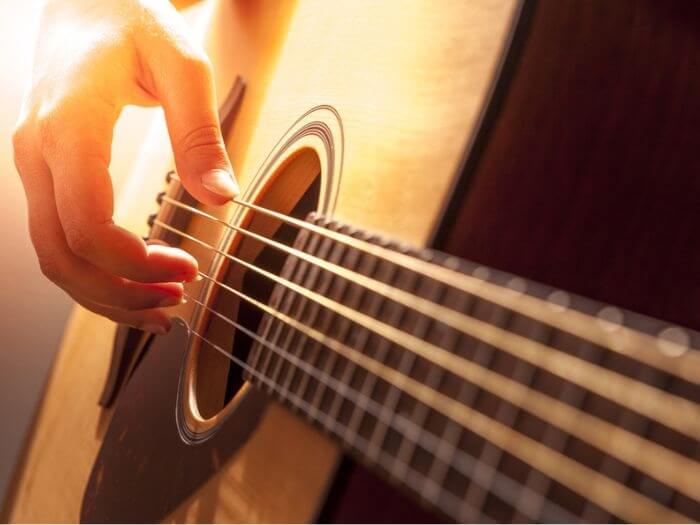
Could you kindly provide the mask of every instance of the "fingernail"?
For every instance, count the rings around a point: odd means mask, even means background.
[[[229,198],[232,198],[236,196],[240,193],[240,189],[232,174],[222,169],[215,169],[204,173],[201,178],[202,185],[208,190],[219,195]]]
[[[150,332],[155,334],[162,335],[166,334],[169,331],[164,326],[156,324],[147,323],[141,326],[141,329],[144,331]]]
[[[157,307],[166,307],[177,306],[183,302],[183,297],[179,296],[169,296],[164,298],[158,303]]]

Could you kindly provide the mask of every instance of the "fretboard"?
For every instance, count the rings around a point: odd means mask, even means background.
[[[247,363],[256,371],[248,379],[340,440],[347,449],[450,518],[460,521],[665,521],[700,520],[700,352],[699,334],[435,252],[412,250],[319,217],[309,219],[323,231],[300,231],[293,248],[307,256],[289,256],[281,276],[289,285],[275,288],[270,305],[278,314],[265,317],[259,332],[266,344],[257,343]],[[345,242],[332,232],[346,233],[361,242]]]

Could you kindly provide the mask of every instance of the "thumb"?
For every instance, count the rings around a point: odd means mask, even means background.
[[[216,99],[211,66],[204,54],[181,53],[178,49],[171,49],[164,59],[152,73],[156,94],[163,106],[178,173],[187,191],[200,201],[209,204],[220,205],[238,195],[240,191],[226,151],[218,119]]]

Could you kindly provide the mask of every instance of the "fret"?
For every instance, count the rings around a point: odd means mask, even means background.
[[[249,355],[248,362],[254,369],[258,369],[263,373],[267,366],[267,360],[272,359],[271,352],[263,352],[261,345],[254,344]],[[270,335],[270,331],[275,330],[279,333],[280,328],[278,323],[274,323],[272,319],[268,316],[263,316],[259,328],[259,332],[266,340],[273,340],[277,338]],[[306,249],[314,243],[318,242],[319,236],[313,235],[306,231],[301,231],[294,242],[302,249]],[[292,295],[285,290],[279,288],[275,288],[270,299],[271,304],[277,305],[282,301],[289,301],[288,297]],[[299,263],[298,259],[288,258],[283,266],[281,275],[292,275]],[[265,360],[262,364],[260,360],[263,355]],[[243,375],[249,379],[249,374],[246,373]]]
[[[355,375],[360,372],[355,363],[349,360],[345,360],[345,367],[340,378],[341,390],[340,395],[336,396],[328,413],[330,417],[335,418],[342,422],[347,419],[346,428],[356,433],[358,428],[351,425],[353,410],[359,405],[348,402],[344,397],[346,389],[353,385]],[[352,296],[347,304],[360,308],[362,301],[369,297],[369,304],[367,308],[361,308],[373,317],[377,314],[381,305],[381,301],[377,294],[372,293],[368,290],[356,285]],[[351,323],[347,323],[344,337],[345,343],[358,350],[362,350],[366,344],[369,333],[368,329],[360,330],[357,327],[352,327]],[[356,264],[354,270],[364,275],[373,275],[377,267],[378,262],[376,257],[366,255],[359,258],[359,264]],[[354,340],[351,342],[347,340],[347,331],[354,328],[353,332]],[[343,411],[341,407],[346,407],[351,412]]]
[[[426,279],[421,279],[416,292],[432,301],[440,301],[446,290],[445,286]],[[408,465],[413,463],[416,453],[416,442],[412,440],[403,440],[396,456],[399,465]],[[415,403],[408,417],[420,427],[426,427],[427,419],[431,409],[423,403]],[[422,316],[414,323],[407,322],[413,325],[412,333],[422,339],[426,339],[433,323],[432,319]],[[436,367],[431,367],[427,363],[428,371],[423,383],[437,390],[444,375],[443,369]],[[435,493],[430,492],[428,496],[437,497],[439,490]],[[412,369],[415,365],[417,360],[414,358],[410,366]],[[398,475],[402,475],[403,466],[398,469]],[[431,484],[430,487],[437,488],[436,484]],[[425,470],[430,471],[430,466]],[[425,490],[431,490],[427,486]]]
[[[479,457],[481,464],[491,466],[495,469],[508,472],[508,469],[501,464],[504,458],[502,449],[486,441]],[[470,486],[465,496],[465,500],[487,512],[487,506],[493,482],[493,475],[489,475],[489,483],[485,487]],[[493,418],[512,428],[519,411],[518,407],[499,400],[497,406],[486,412],[491,412]],[[489,315],[492,324],[507,329],[511,326],[514,318],[513,314],[498,307],[492,306],[486,306],[486,308],[494,308],[494,312]],[[525,363],[519,363],[512,372],[512,377],[529,385],[534,368]],[[505,357],[500,355],[492,348],[488,348],[488,354],[486,367],[492,369],[496,368],[497,360]],[[475,390],[468,405],[476,408],[483,393],[480,388]],[[499,515],[495,518],[500,521],[508,521],[512,519],[512,508],[507,510],[508,514]],[[499,505],[499,512],[506,512],[505,508]],[[529,519],[534,519],[534,516],[528,516]]]
[[[269,352],[264,352],[263,362],[259,362],[261,352],[256,350],[258,348],[257,344],[253,350],[258,352],[254,359],[255,367],[263,373],[267,375],[272,362],[277,361],[279,357]],[[290,276],[294,278],[300,278],[303,273],[305,266],[295,259],[289,258],[285,261],[281,274]],[[282,327],[272,322],[266,315],[263,320],[264,326],[260,333],[268,340],[275,342]],[[295,298],[288,291],[281,289],[275,289],[271,298],[271,302],[282,307],[288,306]],[[296,242],[305,249],[318,238],[306,232],[299,235]]]
[[[445,465],[442,484],[446,487],[451,487],[450,492],[464,494],[470,484],[477,484],[483,487],[490,482],[490,477],[485,479],[490,473],[481,474],[481,470],[477,470],[478,459],[462,468],[463,475],[452,467],[459,464],[459,452],[467,447],[460,447],[460,440],[465,433],[464,428],[455,421],[450,419],[444,429],[437,456],[442,457],[447,453],[449,460],[441,462]],[[460,382],[455,397],[459,401],[470,405],[476,393],[475,387],[467,382]],[[471,521],[475,519],[469,509],[476,509],[479,513],[483,512],[480,505],[476,505],[464,497],[463,503],[457,516],[458,521]],[[462,311],[470,313],[477,303],[472,296],[464,295],[456,299],[461,301]],[[473,358],[480,361],[486,361],[490,355],[488,345],[479,345]],[[457,352],[463,347],[462,342],[463,336],[457,332],[452,348]],[[479,483],[475,483],[478,479]]]
[[[535,469],[529,467],[523,481],[523,490],[521,496],[515,506],[516,514],[510,518],[502,517],[498,519],[522,521],[524,515],[529,520],[542,520],[540,516],[542,504],[546,499],[542,491],[537,485],[538,481],[546,481],[548,486],[552,480]],[[538,369],[529,363],[517,360],[507,355],[498,355],[501,364],[496,363],[495,367],[503,369],[505,362],[508,367],[508,375],[520,383],[531,387],[536,376]],[[553,330],[549,329],[545,330],[543,326],[518,316],[512,316],[505,327],[513,331],[520,325],[518,333],[526,334],[529,338],[550,344],[554,335]],[[497,408],[490,411],[495,413],[494,418],[512,428],[517,429],[520,425],[518,417],[525,413],[518,406],[500,401]],[[502,463],[510,457],[505,455],[503,450],[490,444],[486,444],[482,460],[488,458],[486,463],[498,465],[499,470],[507,472],[513,468],[508,466],[509,461]],[[545,425],[546,430],[534,437],[554,450],[560,451],[568,436],[560,431],[553,432],[553,427]],[[564,388],[558,397],[564,401],[573,399]],[[484,499],[487,494],[482,490]]]
[[[613,462],[607,454],[603,459],[602,463],[599,467],[599,471],[609,477],[613,477],[623,483],[629,483],[632,470],[629,465],[624,464],[620,465],[616,462]],[[645,436],[649,430],[649,420],[631,411],[626,410],[621,413],[619,424],[634,430],[638,435]],[[640,371],[640,379],[645,379],[651,382],[658,382],[660,378],[660,374],[648,367],[643,367]],[[666,487],[662,487],[666,492],[666,499],[660,503],[668,505],[673,494],[672,490]],[[587,519],[592,513],[595,518],[595,513],[590,508],[585,508],[582,516]],[[639,492],[645,493],[644,489]],[[658,500],[661,498],[654,498]]]
[[[547,493],[551,486],[551,479],[535,469],[529,471],[523,485],[528,488],[528,497],[522,496],[515,506],[520,509],[520,513],[524,513],[523,509],[527,509],[527,516],[539,516],[544,502],[547,498]],[[554,432],[551,426],[544,431],[541,441],[552,449],[562,452],[570,435],[559,432]],[[585,391],[566,385],[562,391],[560,399],[578,408],[582,405],[585,395]],[[576,356],[585,357],[587,353],[594,353],[596,348],[586,342],[577,349]],[[595,505],[591,505],[589,501],[585,501],[584,505],[590,506],[597,516],[597,521],[606,521],[611,517],[607,514],[601,515],[601,509]],[[527,384],[531,386],[536,375],[536,369],[529,367]],[[550,336],[546,342],[550,343],[557,335],[556,331],[550,330]],[[520,362],[517,367],[525,367]]]
[[[277,323],[280,327],[280,333],[275,341],[278,347],[285,349],[296,356],[301,356],[306,340],[302,334],[285,323]],[[306,297],[300,297],[301,301],[295,309],[290,305],[279,309],[284,312],[297,312],[298,319],[307,322],[318,313],[318,304]],[[288,360],[280,359],[285,362],[286,374],[281,374],[274,380],[285,388],[290,388],[298,371]],[[302,285],[309,289],[314,289],[319,281],[323,279],[324,271],[312,264]],[[318,253],[325,257],[332,244],[318,236],[313,239],[315,242],[309,244],[306,250],[309,253]],[[284,375],[284,379],[280,378]]]
[[[306,261],[297,259],[293,261],[295,268],[293,273],[289,272],[292,275],[295,282],[301,282],[305,286],[309,286],[315,279],[315,267]],[[287,325],[276,322],[276,329],[274,334],[268,335],[266,339],[270,340],[274,344],[283,348],[291,349],[294,353],[294,349],[288,344],[288,339],[293,336],[297,332]],[[280,311],[299,311],[303,312],[309,301],[308,298],[287,292],[284,295],[279,305]],[[268,365],[266,375],[275,383],[279,383],[282,370],[286,368],[289,371],[294,369],[290,363],[279,355],[268,352],[269,359],[275,362],[274,368]],[[319,235],[314,235],[310,239],[306,239],[304,243],[306,250],[311,251],[319,242]],[[284,344],[280,342],[282,337],[287,339]]]
[[[362,401],[354,405],[348,426],[360,433],[363,428],[365,433],[369,434],[370,454],[373,458],[379,449],[372,438],[374,434],[374,430],[379,424],[378,419],[375,425],[371,426],[367,423],[371,417],[367,412],[366,402]],[[396,286],[398,273],[396,266],[380,261],[379,260],[376,272],[376,276],[383,281]],[[368,400],[372,398],[378,379],[376,375],[366,373],[360,384],[358,391],[364,394]],[[388,341],[382,339],[375,351],[375,358],[381,362],[385,361],[389,346]],[[372,315],[377,318],[381,317],[382,308],[387,305],[375,293],[372,304],[376,304],[376,309],[372,306]],[[362,333],[362,341],[358,343],[358,348],[367,348],[371,332],[365,329]],[[398,308],[392,308],[389,316],[385,318],[390,322],[397,322],[401,313]]]
[[[331,390],[324,388],[322,392],[317,391],[319,408],[331,419],[337,419],[337,414],[334,407],[346,400],[347,386],[341,381],[338,391]],[[348,336],[353,326],[352,322],[346,318],[337,315],[333,312],[329,312],[329,328],[324,331],[328,336],[344,344],[348,344]],[[366,290],[355,283],[343,278],[343,285],[338,290],[338,294],[335,298],[338,302],[356,310],[360,300]],[[347,359],[334,352],[329,352],[328,359],[326,363],[326,370],[329,376],[337,379],[338,375],[342,375],[351,365]],[[360,256],[360,251],[349,247],[340,263],[344,267],[356,272]],[[351,231],[345,231],[350,235]]]
[[[391,417],[395,414],[399,398],[402,391],[394,385],[382,380],[376,380],[370,389],[372,399],[377,399],[382,406],[382,414],[384,418]],[[390,428],[389,424],[378,422],[371,431],[369,441],[374,444],[377,451],[388,445],[389,440],[393,443],[392,447],[398,448],[402,437]],[[405,308],[393,303],[385,303],[377,319],[385,320],[393,326],[400,326],[406,313]],[[374,354],[379,362],[388,362],[391,351],[398,352],[392,343],[385,339],[374,335],[369,338],[374,344],[368,345],[375,347]],[[413,289],[417,281],[417,276],[413,273],[399,269],[394,284],[401,289]],[[405,360],[408,352],[402,352],[401,357],[401,364]]]
[[[416,423],[412,416],[421,402],[398,388],[391,388],[388,394],[385,403],[392,413],[389,422],[390,426],[399,414],[413,423],[410,428],[406,428],[402,434],[396,433],[396,440],[392,470],[392,474],[399,479],[405,477],[413,459],[408,452],[417,452],[415,445],[424,433],[424,429]],[[425,365],[417,355],[395,345],[393,361],[390,357],[385,362],[393,367],[405,376],[413,378],[423,383],[425,378],[415,376],[420,373],[419,366]],[[402,314],[396,326],[408,333],[420,338],[425,336],[430,320],[424,316],[417,315],[411,310],[401,306]],[[432,291],[425,278],[420,277],[412,282],[408,290],[415,294],[421,294],[428,290]],[[390,439],[390,433],[386,432],[384,440]],[[419,494],[424,499],[432,494]],[[415,469],[421,471],[428,469]]]
[[[300,354],[306,361],[315,367],[320,353],[320,346],[310,341],[307,335],[300,333],[294,346],[300,350]],[[333,263],[337,263],[344,253],[344,247],[334,244],[325,238],[318,249],[317,255],[324,257]],[[334,281],[334,277],[328,272],[323,271],[319,268],[315,266],[314,270],[318,276],[315,282],[314,289],[318,289],[320,293],[327,295]],[[312,380],[308,374],[302,374],[299,384],[296,391],[302,399],[306,399],[309,392],[313,392],[317,380]],[[316,326],[319,316],[323,311],[320,305],[314,302],[308,310],[307,317],[304,322],[310,326]]]
[[[272,388],[277,388],[282,399],[286,400],[294,406],[326,428],[332,433],[339,437],[350,434],[354,437],[346,443],[350,448],[354,448],[361,456],[365,456],[369,448],[367,440],[358,434],[353,434],[351,430],[339,423],[329,424],[329,419],[321,412],[312,410],[308,403],[297,395],[272,383]],[[420,489],[426,482],[425,475],[410,468],[402,481],[404,485],[418,493]],[[380,450],[374,460],[378,466],[390,473],[393,462],[393,456]],[[457,497],[447,494],[443,498],[444,507],[442,510],[452,515],[462,503]],[[492,522],[487,517],[483,516],[481,521]],[[264,378],[262,382],[270,381]]]
[[[449,419],[443,430],[436,458],[449,458],[448,460],[434,461],[430,473],[431,478],[438,480],[438,485],[442,486],[446,484],[446,478],[451,465],[455,463],[455,455],[459,450],[458,443],[460,435],[463,431],[462,427],[453,421]],[[495,468],[495,462],[483,462],[483,457],[478,457],[475,462],[474,467],[466,471],[478,477],[480,482],[476,484],[465,478],[465,483],[473,487],[478,486],[484,496],[490,493],[494,489],[493,482],[498,472]],[[474,509],[483,513],[483,502],[484,498],[476,502],[466,498],[458,516],[459,521],[467,522],[475,520]],[[467,295],[461,295],[451,301],[447,298],[444,303],[462,311],[469,311],[469,307],[474,303],[474,298]],[[466,404],[472,404],[478,390],[463,383],[455,397]],[[459,333],[454,330],[444,332],[440,346],[458,351]],[[493,356],[493,350],[486,345],[482,344],[477,351],[476,358],[485,364],[489,363]],[[502,311],[497,310],[492,318],[494,322],[503,323],[506,317]],[[566,514],[561,513],[552,516],[552,520],[563,521],[569,521]],[[537,515],[533,515],[528,518],[533,521]],[[480,469],[475,474],[474,469]]]
[[[436,453],[436,458],[454,458],[457,448],[457,440],[461,427],[448,417],[447,422],[440,435],[440,439]],[[453,461],[434,460],[428,473],[428,477],[437,481],[437,486],[447,487],[447,476]],[[443,300],[445,305],[460,311],[468,311],[473,302],[471,296],[467,295],[450,293],[449,289],[445,294]],[[448,329],[442,333],[439,343],[443,348],[447,348],[456,354],[458,350],[457,345],[460,339],[459,332],[453,329]],[[459,519],[465,522],[476,520],[476,516],[471,513],[475,510],[480,511],[480,508],[465,507]],[[454,491],[462,494],[464,491]],[[461,387],[461,393],[465,390]],[[470,482],[465,478],[466,483]]]
[[[489,494],[493,479],[492,471],[483,470],[485,465],[491,469],[497,469],[496,463],[491,457],[493,453],[493,445],[480,439],[482,443],[477,459],[472,476],[478,475],[488,481],[484,484],[478,485],[469,483],[463,500],[471,506],[485,512],[484,507]],[[472,315],[486,318],[490,324],[501,326],[505,325],[511,314],[506,310],[483,302],[477,299],[474,304]],[[473,350],[473,361],[485,368],[491,368],[496,354],[495,349],[483,341],[478,341]],[[465,383],[465,392],[460,394],[459,400],[467,406],[474,406],[481,390],[473,385]],[[476,275],[486,270],[483,268],[476,268]],[[460,427],[458,435],[463,433],[464,429]],[[462,346],[468,347],[463,341]]]
[[[337,323],[342,324],[348,320],[337,316],[335,312],[324,308],[319,322],[314,327],[330,338],[336,339],[338,330]],[[333,370],[338,361],[338,353],[329,351],[319,342],[312,343],[320,348],[319,357],[316,362],[320,369],[333,378]],[[334,394],[329,390],[324,382],[317,382],[317,387],[311,400],[311,405],[322,412],[327,419],[328,417],[326,405]],[[343,305],[343,298],[348,290],[352,288],[351,283],[340,277],[334,275],[332,284],[328,293],[327,297]],[[348,264],[352,265],[358,255],[356,250],[348,247],[337,263],[341,266]],[[341,227],[340,232],[349,234],[349,228]]]
[[[523,498],[518,503],[520,508],[530,508],[537,516],[541,511],[542,506],[551,487],[551,479],[536,470],[532,470],[525,481],[525,486],[532,490],[533,495],[529,498]],[[586,500],[580,515],[583,522],[609,522],[612,516],[599,507]],[[560,399],[581,410],[585,401],[587,391],[574,387],[570,384],[566,384],[563,389]],[[552,448],[563,453],[568,442],[569,434],[563,434],[559,432],[553,432],[551,427],[544,432],[542,442]],[[601,349],[586,341],[579,341],[575,353],[579,357],[599,363],[602,355]],[[556,338],[559,334],[555,331],[552,339]]]

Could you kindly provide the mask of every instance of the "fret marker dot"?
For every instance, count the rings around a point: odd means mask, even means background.
[[[508,281],[506,286],[513,292],[517,294],[521,294],[525,292],[527,288],[527,282],[523,279],[518,277],[514,277]]]
[[[446,259],[444,263],[446,267],[452,270],[456,270],[460,267],[460,262],[458,258],[451,256]]]
[[[661,352],[671,357],[677,357],[682,355],[689,349],[690,343],[690,336],[686,331],[678,327],[669,327],[660,332],[658,336],[657,343]]]
[[[481,266],[476,268],[473,272],[473,276],[481,280],[488,280],[490,276],[490,271],[487,267]]]
[[[556,290],[549,295],[547,299],[549,306],[558,311],[564,311],[568,309],[570,305],[571,301],[570,295],[565,292],[560,290]]]
[[[598,316],[600,325],[607,331],[613,331],[618,330],[624,319],[624,313],[618,308],[610,306],[606,306],[598,312],[597,316]]]

